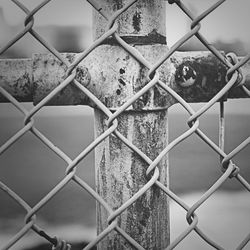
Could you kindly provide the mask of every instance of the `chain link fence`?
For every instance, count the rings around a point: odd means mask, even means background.
[[[90,194],[105,211],[107,227],[100,231],[94,240],[84,248],[89,249],[97,245],[114,232],[123,237],[130,247],[137,249],[148,249],[150,246],[143,246],[131,235],[124,229],[119,221],[120,216],[149,190],[158,188],[165,196],[170,198],[186,211],[187,226],[176,239],[172,239],[166,249],[174,249],[186,237],[193,231],[206,242],[215,249],[224,249],[197,226],[199,218],[195,213],[223,184],[228,178],[237,180],[246,190],[250,192],[250,185],[240,173],[240,167],[233,162],[234,157],[240,153],[250,143],[250,136],[227,154],[224,149],[224,102],[232,89],[238,88],[249,98],[250,93],[245,84],[246,78],[242,68],[250,58],[250,54],[240,59],[233,53],[225,55],[210,44],[200,32],[201,21],[226,1],[220,0],[196,18],[181,0],[169,0],[168,4],[175,4],[192,20],[190,31],[180,39],[153,65],[141,55],[139,51],[118,34],[119,26],[118,18],[139,1],[135,0],[120,4],[118,10],[111,16],[102,7],[101,1],[87,0],[93,7],[108,23],[106,30],[101,36],[92,43],[90,47],[70,60],[61,54],[52,46],[34,29],[35,15],[52,0],[43,1],[30,11],[21,1],[13,0],[11,1],[25,13],[24,28],[12,39],[0,49],[0,56],[29,32],[40,44],[45,47],[58,59],[65,68],[66,74],[58,85],[44,97],[40,99],[32,109],[28,110],[11,94],[4,87],[0,86],[0,91],[3,97],[20,111],[24,117],[23,127],[0,147],[0,156],[14,144],[24,135],[29,132],[36,137],[68,165],[63,179],[44,197],[33,207],[0,180],[0,188],[26,211],[25,222],[21,230],[8,241],[1,244],[1,249],[10,249],[31,230],[51,243],[53,249],[70,249],[70,245],[63,240],[52,236],[39,226],[36,217],[37,212],[56,196],[58,192],[70,182],[74,182]],[[35,123],[36,116],[43,107],[48,104],[69,85],[73,85],[78,92],[83,93],[89,103],[107,117],[105,123],[106,129],[96,137],[94,141],[73,160],[37,129]],[[146,164],[143,175],[146,175],[147,182],[121,205],[115,209],[96,191],[91,188],[86,182],[77,175],[76,171],[79,163],[92,151],[107,138],[114,136],[125,145]],[[170,95],[190,116],[187,122],[189,129],[171,142],[153,159],[143,152],[135,145],[118,129],[121,116],[138,100],[155,87],[161,89],[161,93]],[[226,84],[196,112],[192,108],[174,89],[161,79],[158,69],[166,61],[186,42],[194,36],[227,68],[226,77]],[[81,81],[79,74],[79,65],[89,54],[93,54],[95,50],[111,38],[116,44],[147,69],[146,83],[116,109],[112,110],[106,105],[92,92]],[[161,176],[158,165],[171,150],[194,133],[199,137],[221,157],[221,176],[200,198],[197,202],[190,207],[160,180]],[[218,146],[199,128],[199,119],[217,102],[221,102],[220,127],[220,141]],[[237,249],[243,249],[248,243],[250,239],[250,233],[246,231],[246,237],[238,244]],[[185,87],[192,85],[195,75],[184,82]],[[84,80],[89,83],[89,74],[85,71]]]

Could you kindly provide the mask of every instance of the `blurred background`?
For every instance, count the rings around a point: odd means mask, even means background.
[[[27,134],[0,156],[0,180],[6,184],[33,206],[53,188],[65,175],[66,164],[30,134]],[[250,202],[249,195],[236,180],[230,179],[210,198],[208,202],[197,211],[200,219],[199,224],[213,239],[217,240],[227,249],[234,249],[237,244],[250,230]],[[92,9],[86,1],[76,0],[55,0],[46,5],[35,17],[35,30],[54,46],[59,52],[80,52],[87,48],[92,42]],[[196,136],[194,135],[170,152],[170,189],[180,196],[191,206],[221,175],[218,155]],[[37,214],[38,224],[45,228],[51,235],[56,235],[73,242],[89,241],[95,234],[95,200],[74,183],[70,183],[43,208]],[[72,158],[76,156],[93,141],[94,135],[93,124],[94,120],[92,108],[78,106],[76,107],[44,107],[35,117],[35,125],[43,133],[56,145]],[[228,0],[206,18],[202,23],[201,33],[218,49],[228,52],[234,52],[239,56],[243,56],[250,52],[249,16],[250,2],[246,0],[237,1]],[[249,100],[228,100],[226,104],[226,152],[229,152],[250,135],[249,104]],[[0,189],[0,247],[22,227],[25,212]],[[0,47],[2,47],[22,29],[25,15],[11,0],[0,0]],[[0,146],[4,143],[22,127],[24,118],[11,104],[0,104]],[[190,22],[182,12],[174,5],[167,5],[167,41],[169,48],[190,29]],[[49,53],[31,35],[27,34],[4,53],[0,58],[29,58],[34,53]],[[170,141],[188,129],[186,122],[189,117],[179,105],[175,105],[169,109],[169,131]],[[200,120],[200,128],[218,145],[218,133],[219,103],[206,113]],[[173,239],[186,228],[185,213],[175,203],[171,201],[171,235]],[[92,153],[79,164],[77,174],[94,188],[94,154]],[[249,155],[250,148],[246,147],[234,160],[236,164],[240,166],[243,177],[250,181]],[[192,233],[177,249],[212,249]],[[217,1],[195,0],[184,1],[196,16]],[[34,244],[47,242],[30,232],[30,233],[12,249],[27,249]],[[200,50],[206,50],[203,46],[195,37],[181,47],[181,51]],[[42,1],[40,0],[21,0],[30,10]],[[193,104],[193,109],[198,110],[202,104]],[[31,110],[32,104],[25,103],[25,107]]]

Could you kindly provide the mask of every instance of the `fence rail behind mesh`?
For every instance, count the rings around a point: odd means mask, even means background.
[[[200,226],[197,211],[201,206],[205,206],[210,197],[228,180],[237,180],[245,190],[250,191],[250,185],[240,171],[240,166],[236,164],[235,158],[250,143],[250,137],[246,138],[229,153],[225,151],[225,129],[224,104],[228,98],[249,98],[250,54],[240,58],[234,53],[225,54],[214,47],[201,33],[202,21],[219,7],[223,8],[224,0],[220,0],[196,17],[183,1],[178,0],[164,1],[160,0],[106,1],[87,0],[94,10],[94,42],[81,53],[61,53],[46,40],[36,29],[36,16],[49,7],[50,0],[43,1],[30,11],[22,1],[12,0],[13,4],[25,14],[24,27],[16,35],[0,48],[0,57],[28,34],[51,53],[45,54],[36,54],[28,59],[0,59],[0,102],[10,102],[24,117],[23,126],[0,147],[0,158],[26,134],[30,133],[66,163],[65,175],[48,193],[33,206],[29,204],[13,189],[0,180],[0,188],[25,211],[24,225],[8,242],[1,242],[1,249],[10,249],[23,239],[31,230],[52,244],[52,249],[70,249],[70,244],[39,225],[37,213],[59,194],[61,190],[70,183],[74,183],[93,197],[97,205],[97,236],[83,249],[90,249],[96,246],[100,249],[175,249],[192,231],[213,249],[224,249],[222,245],[209,236]],[[188,206],[169,186],[169,170],[168,153],[193,135],[197,135],[220,159],[221,175],[192,206]],[[37,127],[37,116],[46,105],[87,105],[93,108],[95,113],[95,139],[75,157],[71,157],[58,147]],[[166,42],[166,4],[175,4],[191,21],[190,30],[168,49]],[[169,143],[168,138],[168,108],[175,104],[179,104],[189,117],[187,121],[188,129]],[[215,143],[200,127],[200,118],[206,116],[208,110],[219,102],[220,104],[219,144]],[[169,230],[169,200],[171,200],[186,211],[186,228],[174,239],[170,239]],[[80,163],[95,150],[96,189],[91,188],[77,173]],[[195,36],[206,49],[204,52],[178,52],[179,48]],[[246,232],[246,237],[236,244],[236,249],[249,248],[250,233]],[[189,103],[200,103],[205,103],[196,112]],[[34,106],[29,110],[22,102],[33,102]],[[0,31],[3,36],[5,31]]]

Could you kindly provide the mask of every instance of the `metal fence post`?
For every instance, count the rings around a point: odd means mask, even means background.
[[[98,192],[114,211],[118,209],[146,184],[153,174],[145,175],[148,165],[141,157],[118,138],[112,134],[95,148],[96,186]],[[102,100],[108,108],[114,111],[147,83],[147,70],[113,40],[109,38],[104,45],[97,47],[98,56],[95,66],[95,71],[100,81],[96,86],[102,87]],[[119,226],[143,247],[147,249],[163,249],[169,245],[169,217],[168,198],[161,190],[154,186],[115,218]],[[154,104],[157,100],[157,89],[152,89],[138,100],[127,110],[118,117],[118,131],[152,160],[165,148],[168,142],[168,113],[167,108],[154,108]],[[143,0],[137,2],[117,19],[119,35],[128,43],[133,46],[151,63],[156,62],[163,51],[166,52],[165,23],[165,2],[160,0],[153,1]],[[134,249],[119,233],[113,231],[98,244],[98,249]],[[95,129],[96,137],[104,133],[107,129],[107,117],[99,110],[95,108]],[[97,230],[99,235],[107,226],[109,213],[97,202]],[[106,20],[96,11],[94,17],[94,28],[95,38],[101,37],[105,29]],[[103,10],[111,14],[124,6],[127,1],[107,0],[102,2]],[[157,166],[160,172],[159,179],[164,185],[168,186],[168,158],[166,155]]]

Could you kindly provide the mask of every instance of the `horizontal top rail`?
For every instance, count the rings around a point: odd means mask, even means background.
[[[164,62],[159,68],[160,79],[164,81],[185,100],[190,103],[205,102],[209,100],[225,86],[227,69],[225,65],[221,62],[210,52],[175,52],[170,59]],[[0,85],[19,101],[24,102],[32,102],[36,104],[46,96],[67,77],[67,68],[64,64],[51,54],[34,54],[31,59],[0,59]],[[105,65],[98,65],[96,53],[102,53],[108,47],[110,50],[111,45],[103,45],[96,48],[96,52],[88,55],[78,66],[76,70],[76,78],[82,85],[86,87],[109,108],[114,110],[132,96],[147,83],[141,82],[139,78],[139,72],[144,69],[146,74],[148,70],[137,62],[124,51],[122,60],[116,62],[120,68],[119,72],[113,73],[118,85],[106,90],[102,87],[102,80],[105,75],[105,70],[108,70]],[[163,109],[168,108],[176,102],[172,96],[157,86],[149,90],[149,94],[143,96],[132,106],[128,109],[140,110]],[[87,97],[72,84],[70,84],[63,89],[46,105],[84,105],[93,106]],[[225,98],[246,98],[249,96],[239,87],[234,87],[229,92]],[[250,62],[248,62],[241,67],[241,71],[244,78],[244,87],[250,87]],[[74,61],[77,56],[75,53],[63,53],[62,55],[70,62]],[[158,50],[162,50],[164,45],[152,45],[152,55],[146,55],[149,59]],[[113,46],[114,54],[121,56],[121,52],[118,46]],[[128,73],[137,79],[131,83],[126,81]],[[0,94],[0,102],[8,102],[7,98]],[[143,47],[148,47],[142,45],[135,48],[143,51]],[[131,92],[131,84],[138,85],[133,87]],[[107,60],[112,60],[112,58],[107,58]]]

